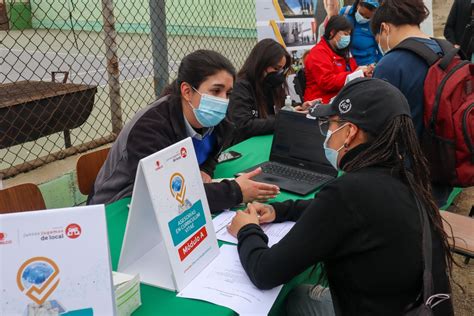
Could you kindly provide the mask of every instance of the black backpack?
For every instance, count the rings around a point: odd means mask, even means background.
[[[474,13],[473,15],[474,9],[474,0],[471,0],[471,17],[469,22],[466,26],[461,40],[460,43],[461,50],[465,58],[466,59],[470,61],[472,57],[471,57],[474,52]]]
[[[305,72],[304,68],[301,68],[301,69],[297,71],[296,75],[293,81],[296,93],[300,96],[301,100],[303,100],[306,86],[306,81]]]

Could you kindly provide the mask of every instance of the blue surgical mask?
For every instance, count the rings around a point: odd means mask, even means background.
[[[345,124],[334,131],[332,131],[328,130],[325,141],[323,145],[325,151],[325,155],[327,159],[336,170],[338,170],[338,154],[341,149],[344,148],[344,145],[340,147],[340,148],[336,150],[329,147],[328,146],[328,142],[331,136],[340,130],[348,124]]]
[[[201,95],[200,103],[198,108],[194,108],[190,102],[188,102],[193,109],[194,114],[198,122],[204,127],[212,127],[217,125],[225,118],[228,106],[229,100],[224,98],[217,97],[206,94],[202,94],[193,87],[194,90]]]
[[[371,21],[369,20],[371,19],[368,19],[362,16],[359,12],[358,10],[355,14],[355,18],[357,23],[362,24],[366,24]]]
[[[351,39],[350,35],[343,35],[337,43],[336,45],[338,49],[344,49],[348,47],[350,43]]]

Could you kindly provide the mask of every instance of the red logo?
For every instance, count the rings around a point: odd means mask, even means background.
[[[156,166],[155,170],[161,170],[159,169],[163,168],[163,166],[158,159],[156,162]]]
[[[186,158],[187,154],[187,152],[186,148],[182,147],[180,153],[181,151],[181,154],[182,158]]]
[[[2,232],[0,232],[0,245],[12,244],[12,240],[7,240],[6,237],[7,239],[7,234]]]
[[[65,233],[67,237],[73,239],[78,238],[81,234],[81,227],[77,224],[73,224],[75,223],[68,225],[65,230]]]

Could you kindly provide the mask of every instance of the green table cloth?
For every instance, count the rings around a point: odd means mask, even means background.
[[[236,313],[225,307],[220,306],[207,302],[176,297],[176,293],[147,285],[141,284],[141,290],[142,306],[132,315],[235,315]],[[272,135],[255,137],[237,145],[229,149],[242,153],[242,157],[236,160],[222,163],[217,166],[215,173],[214,178],[225,178],[232,177],[235,173],[267,160],[270,152]],[[111,204],[106,207],[107,226],[110,245],[110,249],[113,271],[117,269],[122,244],[128,216],[128,206],[130,203],[130,198],[126,198]],[[296,277],[289,283],[285,285],[273,307],[270,313],[272,315],[281,315],[285,313],[284,304],[284,300],[289,291],[296,285],[304,282],[314,280],[319,274],[317,270],[313,273],[312,269],[308,269],[307,271]],[[301,198],[289,193],[282,192],[275,200],[280,201],[292,198]],[[314,195],[311,194],[303,198],[310,198]]]

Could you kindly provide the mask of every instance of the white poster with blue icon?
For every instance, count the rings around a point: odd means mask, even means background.
[[[115,307],[104,205],[95,205],[82,207],[4,214],[0,215],[0,315],[16,315],[29,316],[50,315],[73,316],[115,315]]]
[[[219,253],[219,249],[205,192],[196,156],[191,138],[186,139],[141,160],[137,171],[126,230],[119,263],[118,271],[129,274],[139,274],[142,283],[170,290],[180,291],[202,271]]]

